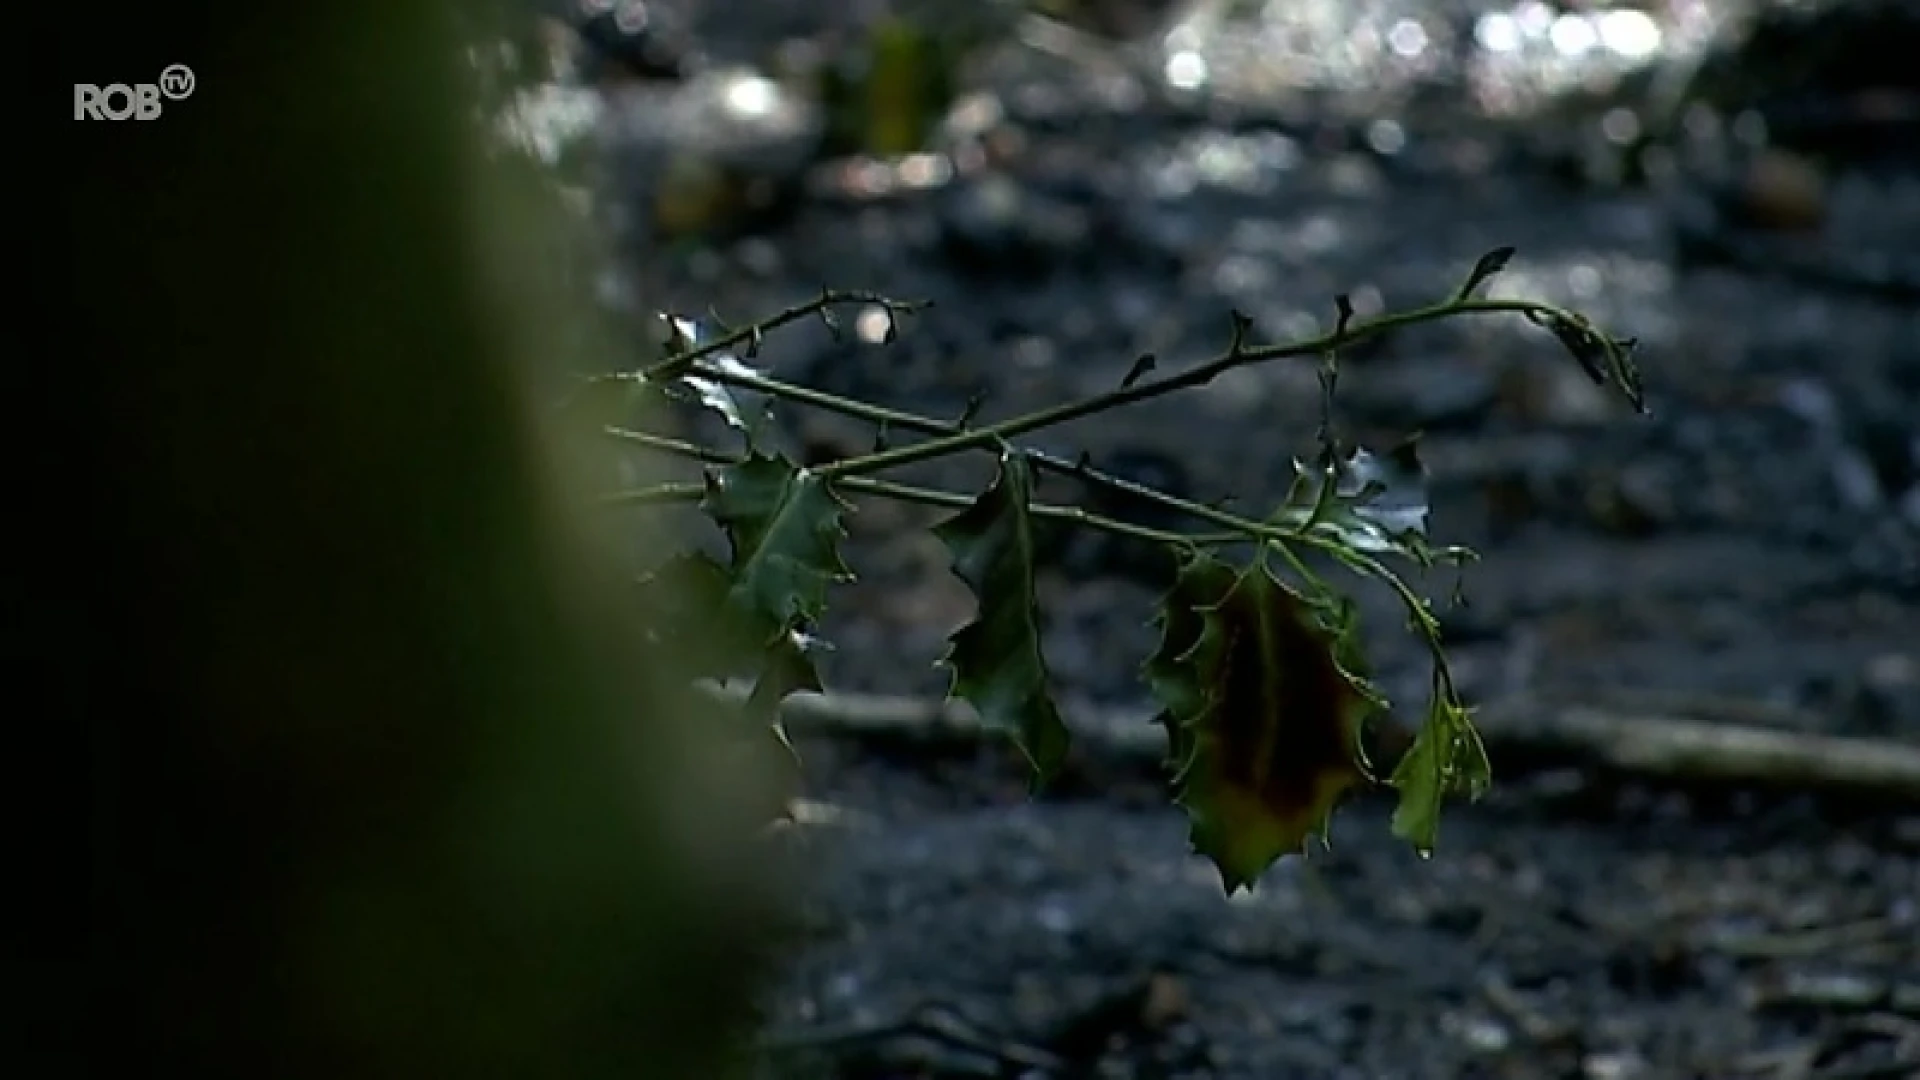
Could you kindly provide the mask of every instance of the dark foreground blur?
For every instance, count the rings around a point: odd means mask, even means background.
[[[579,504],[592,462],[530,389],[535,355],[591,322],[545,272],[566,226],[527,177],[484,163],[471,134],[447,10],[427,3],[351,3],[289,9],[159,13],[112,25],[112,41],[148,44],[122,79],[180,61],[196,69],[196,93],[153,122],[74,124],[57,167],[74,208],[67,372],[84,381],[63,401],[84,401],[94,562],[59,610],[79,629],[54,643],[68,699],[84,704],[92,748],[91,1000],[81,1041],[98,1067],[112,1054],[131,1075],[722,1077],[769,931],[751,853],[750,766],[715,774],[712,710],[697,714],[634,658],[617,559]]]

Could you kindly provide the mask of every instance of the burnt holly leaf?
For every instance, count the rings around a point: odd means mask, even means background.
[[[1177,803],[1187,812],[1194,849],[1214,862],[1228,894],[1247,887],[1278,858],[1304,851],[1308,838],[1324,836],[1332,808],[1345,793],[1368,779],[1359,751],[1359,725],[1379,701],[1341,661],[1352,649],[1327,623],[1325,610],[1284,585],[1259,561],[1239,571],[1206,554],[1195,554],[1183,564],[1159,611],[1162,642],[1146,666],[1146,678],[1161,708],[1160,722],[1167,727]]]
[[[1643,414],[1648,413],[1641,376],[1633,354],[1637,346],[1635,339],[1608,337],[1583,319],[1552,312],[1528,312],[1527,317],[1553,334],[1597,386],[1611,383],[1625,396],[1636,411]]]
[[[1388,782],[1399,794],[1398,804],[1392,818],[1393,833],[1412,844],[1423,857],[1430,854],[1436,845],[1441,806],[1448,795],[1461,795],[1476,801],[1485,791],[1492,777],[1486,751],[1467,711],[1451,693],[1437,686],[1430,702],[1428,715],[1412,745],[1405,751]]]
[[[755,452],[736,464],[708,469],[702,509],[727,532],[732,554],[728,601],[751,619],[771,627],[775,633],[815,623],[823,613],[829,586],[854,580],[838,552],[838,542],[845,534],[841,516],[851,509],[816,472],[799,468],[783,457]]]
[[[1424,559],[1429,503],[1426,469],[1410,442],[1383,456],[1361,447],[1344,456],[1328,456],[1313,464],[1295,461],[1295,480],[1278,520],[1302,529],[1325,532],[1354,549],[1371,554],[1396,553]]]
[[[1056,774],[1068,750],[1069,734],[1049,693],[1047,669],[1041,648],[1039,616],[1034,581],[1035,547],[1031,516],[1032,469],[1023,455],[1003,449],[996,478],[968,507],[933,528],[951,554],[953,572],[970,586],[979,604],[976,618],[952,634],[943,664],[953,671],[951,694],[970,703],[986,724],[1009,733],[1033,766],[1036,791]]]

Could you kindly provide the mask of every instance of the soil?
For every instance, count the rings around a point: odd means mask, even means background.
[[[1520,695],[1697,713],[1732,708],[1806,730],[1920,741],[1920,304],[1862,283],[1920,248],[1920,170],[1911,154],[1821,160],[1816,219],[1736,213],[1765,169],[1730,187],[1701,170],[1652,184],[1594,164],[1590,133],[1608,112],[1493,115],[1458,72],[1465,47],[1396,87],[1271,94],[1260,102],[1131,97],[1085,67],[1014,50],[973,84],[1002,105],[1001,164],[923,190],[867,195],[829,168],[782,214],[727,239],[651,249],[632,276],[650,306],[746,317],[834,286],[934,302],[888,346],[805,327],[775,336],[758,361],[783,378],[939,417],[957,418],[977,393],[987,420],[1114,385],[1143,351],[1169,372],[1220,350],[1236,309],[1268,340],[1330,329],[1338,293],[1366,312],[1430,302],[1494,246],[1519,250],[1495,292],[1567,303],[1639,343],[1652,413],[1637,416],[1524,321],[1493,318],[1413,329],[1355,351],[1342,368],[1340,424],[1364,442],[1424,431],[1436,536],[1480,551],[1447,627],[1465,691],[1475,701]],[[1423,860],[1390,836],[1380,799],[1359,798],[1336,817],[1330,849],[1276,866],[1251,893],[1227,898],[1150,774],[1094,768],[1069,787],[1029,797],[1015,755],[1001,748],[905,752],[873,742],[804,742],[810,816],[789,834],[809,867],[809,941],[769,1002],[769,1077],[1847,1077],[1920,1075],[1920,806],[1842,807],[1804,797],[1610,783],[1580,772],[1502,774],[1486,802],[1447,813],[1438,852]],[[1239,371],[1207,388],[1047,433],[1032,445],[1248,508],[1279,499],[1318,422],[1309,364]],[[928,696],[946,688],[935,662],[970,603],[917,512],[874,502],[856,512],[846,554],[861,580],[834,597],[829,687]],[[1138,708],[1160,562],[1119,544],[1063,539],[1042,578],[1050,664],[1062,701]],[[1386,597],[1362,590],[1381,680],[1395,701],[1419,702],[1426,668]],[[1362,5],[1340,16],[1349,29],[1421,17],[1433,37],[1492,4]],[[786,410],[794,448],[820,457],[865,449],[871,430]],[[964,490],[982,477],[978,461],[906,471],[902,478]]]

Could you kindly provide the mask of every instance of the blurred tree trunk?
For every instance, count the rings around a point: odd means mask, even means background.
[[[599,445],[546,409],[554,340],[581,340],[586,289],[545,273],[564,221],[529,175],[483,161],[447,3],[345,0],[315,5],[151,6],[113,31],[153,50],[98,82],[185,62],[198,76],[194,93],[155,121],[72,124],[64,166],[74,231],[71,354],[49,359],[75,379],[98,476],[85,490],[98,556],[70,604],[82,626],[55,646],[71,693],[83,697],[93,746],[92,1048],[120,1053],[136,1075],[725,1078],[777,931],[755,835],[765,809],[756,778],[711,738],[724,722],[636,663],[621,552],[586,505]]]

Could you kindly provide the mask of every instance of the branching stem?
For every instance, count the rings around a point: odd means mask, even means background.
[[[1549,304],[1510,300],[1452,299],[1425,307],[1389,314],[1305,341],[1249,348],[1244,341],[1247,325],[1244,315],[1236,317],[1234,339],[1227,349],[1214,358],[1178,374],[1144,381],[983,427],[908,446],[842,460],[821,468],[821,474],[830,479],[871,473],[981,447],[1179,391],[1203,386],[1230,369],[1287,358],[1320,355],[1400,328],[1470,314],[1524,314],[1543,319],[1575,317]]]
[[[1550,332],[1596,382],[1614,382],[1638,411],[1646,411],[1630,341],[1604,335],[1582,316],[1549,303],[1476,297],[1480,285],[1503,268],[1514,252],[1502,247],[1486,254],[1447,300],[1356,322],[1350,301],[1339,297],[1335,328],[1310,340],[1250,345],[1252,320],[1236,311],[1225,350],[1183,371],[1150,379],[1151,361],[1142,357],[1113,389],[990,424],[943,420],[782,381],[722,357],[731,350],[753,357],[766,333],[813,315],[838,333],[831,308],[858,304],[884,312],[890,341],[899,315],[927,306],[856,291],[828,291],[749,326],[728,329],[697,345],[675,320],[677,352],[640,370],[594,380],[635,383],[654,390],[695,378],[702,400],[750,432],[724,386],[928,437],[807,468],[760,453],[732,452],[625,427],[606,426],[605,433],[626,443],[711,466],[706,483],[666,483],[606,496],[607,504],[638,506],[696,502],[727,529],[738,560],[747,560],[727,595],[790,630],[818,621],[828,581],[848,579],[830,543],[839,534],[838,496],[871,496],[958,511],[936,529],[983,605],[999,603],[998,613],[957,631],[951,647],[969,649],[970,679],[1001,672],[1006,683],[967,691],[1056,757],[1064,731],[1045,690],[1045,669],[1032,610],[1033,545],[1026,518],[1065,522],[1196,554],[1233,543],[1257,543],[1257,561],[1276,555],[1294,571],[1307,598],[1337,613],[1325,629],[1345,649],[1357,648],[1345,602],[1300,557],[1308,549],[1391,588],[1432,659],[1432,686],[1426,725],[1389,782],[1402,790],[1394,830],[1430,849],[1440,795],[1452,790],[1478,794],[1488,770],[1467,710],[1460,702],[1431,603],[1380,557],[1392,554],[1423,568],[1472,556],[1463,549],[1428,545],[1423,493],[1415,503],[1383,498],[1400,477],[1376,455],[1341,449],[1333,432],[1332,400],[1341,348],[1420,324],[1474,315],[1518,315]],[[1017,438],[1208,383],[1234,369],[1303,356],[1321,361],[1323,455],[1310,465],[1295,460],[1296,484],[1278,509],[1258,520],[1154,488],[1042,451],[1013,445]],[[1216,528],[1207,534],[1156,528],[1074,506],[1038,502],[1033,496],[1033,468],[1061,474]],[[982,449],[1008,455],[994,485],[979,495],[884,480],[875,473]],[[776,528],[780,547],[767,559],[758,550]],[[1162,658],[1176,680],[1187,653]],[[1358,686],[1374,706],[1385,705],[1370,684]],[[1219,605],[1187,613],[1204,621]],[[1288,658],[1263,656],[1258,663],[1288,664]],[[1174,699],[1192,698],[1176,683]],[[1037,774],[1048,769],[1030,752]]]
[[[1186,534],[1126,522],[1077,507],[1035,503],[1028,508],[1031,515],[1161,544],[1183,546],[1204,543],[1248,541],[1248,537]],[[974,498],[965,494],[862,477],[849,477],[835,483],[842,491],[890,498],[898,501],[956,510],[967,508]],[[712,464],[735,464],[739,459],[733,455],[689,442],[611,426],[606,433],[618,439],[653,450]],[[603,502],[610,505],[649,505],[698,501],[706,492],[703,484],[681,482],[660,484],[605,496]]]

